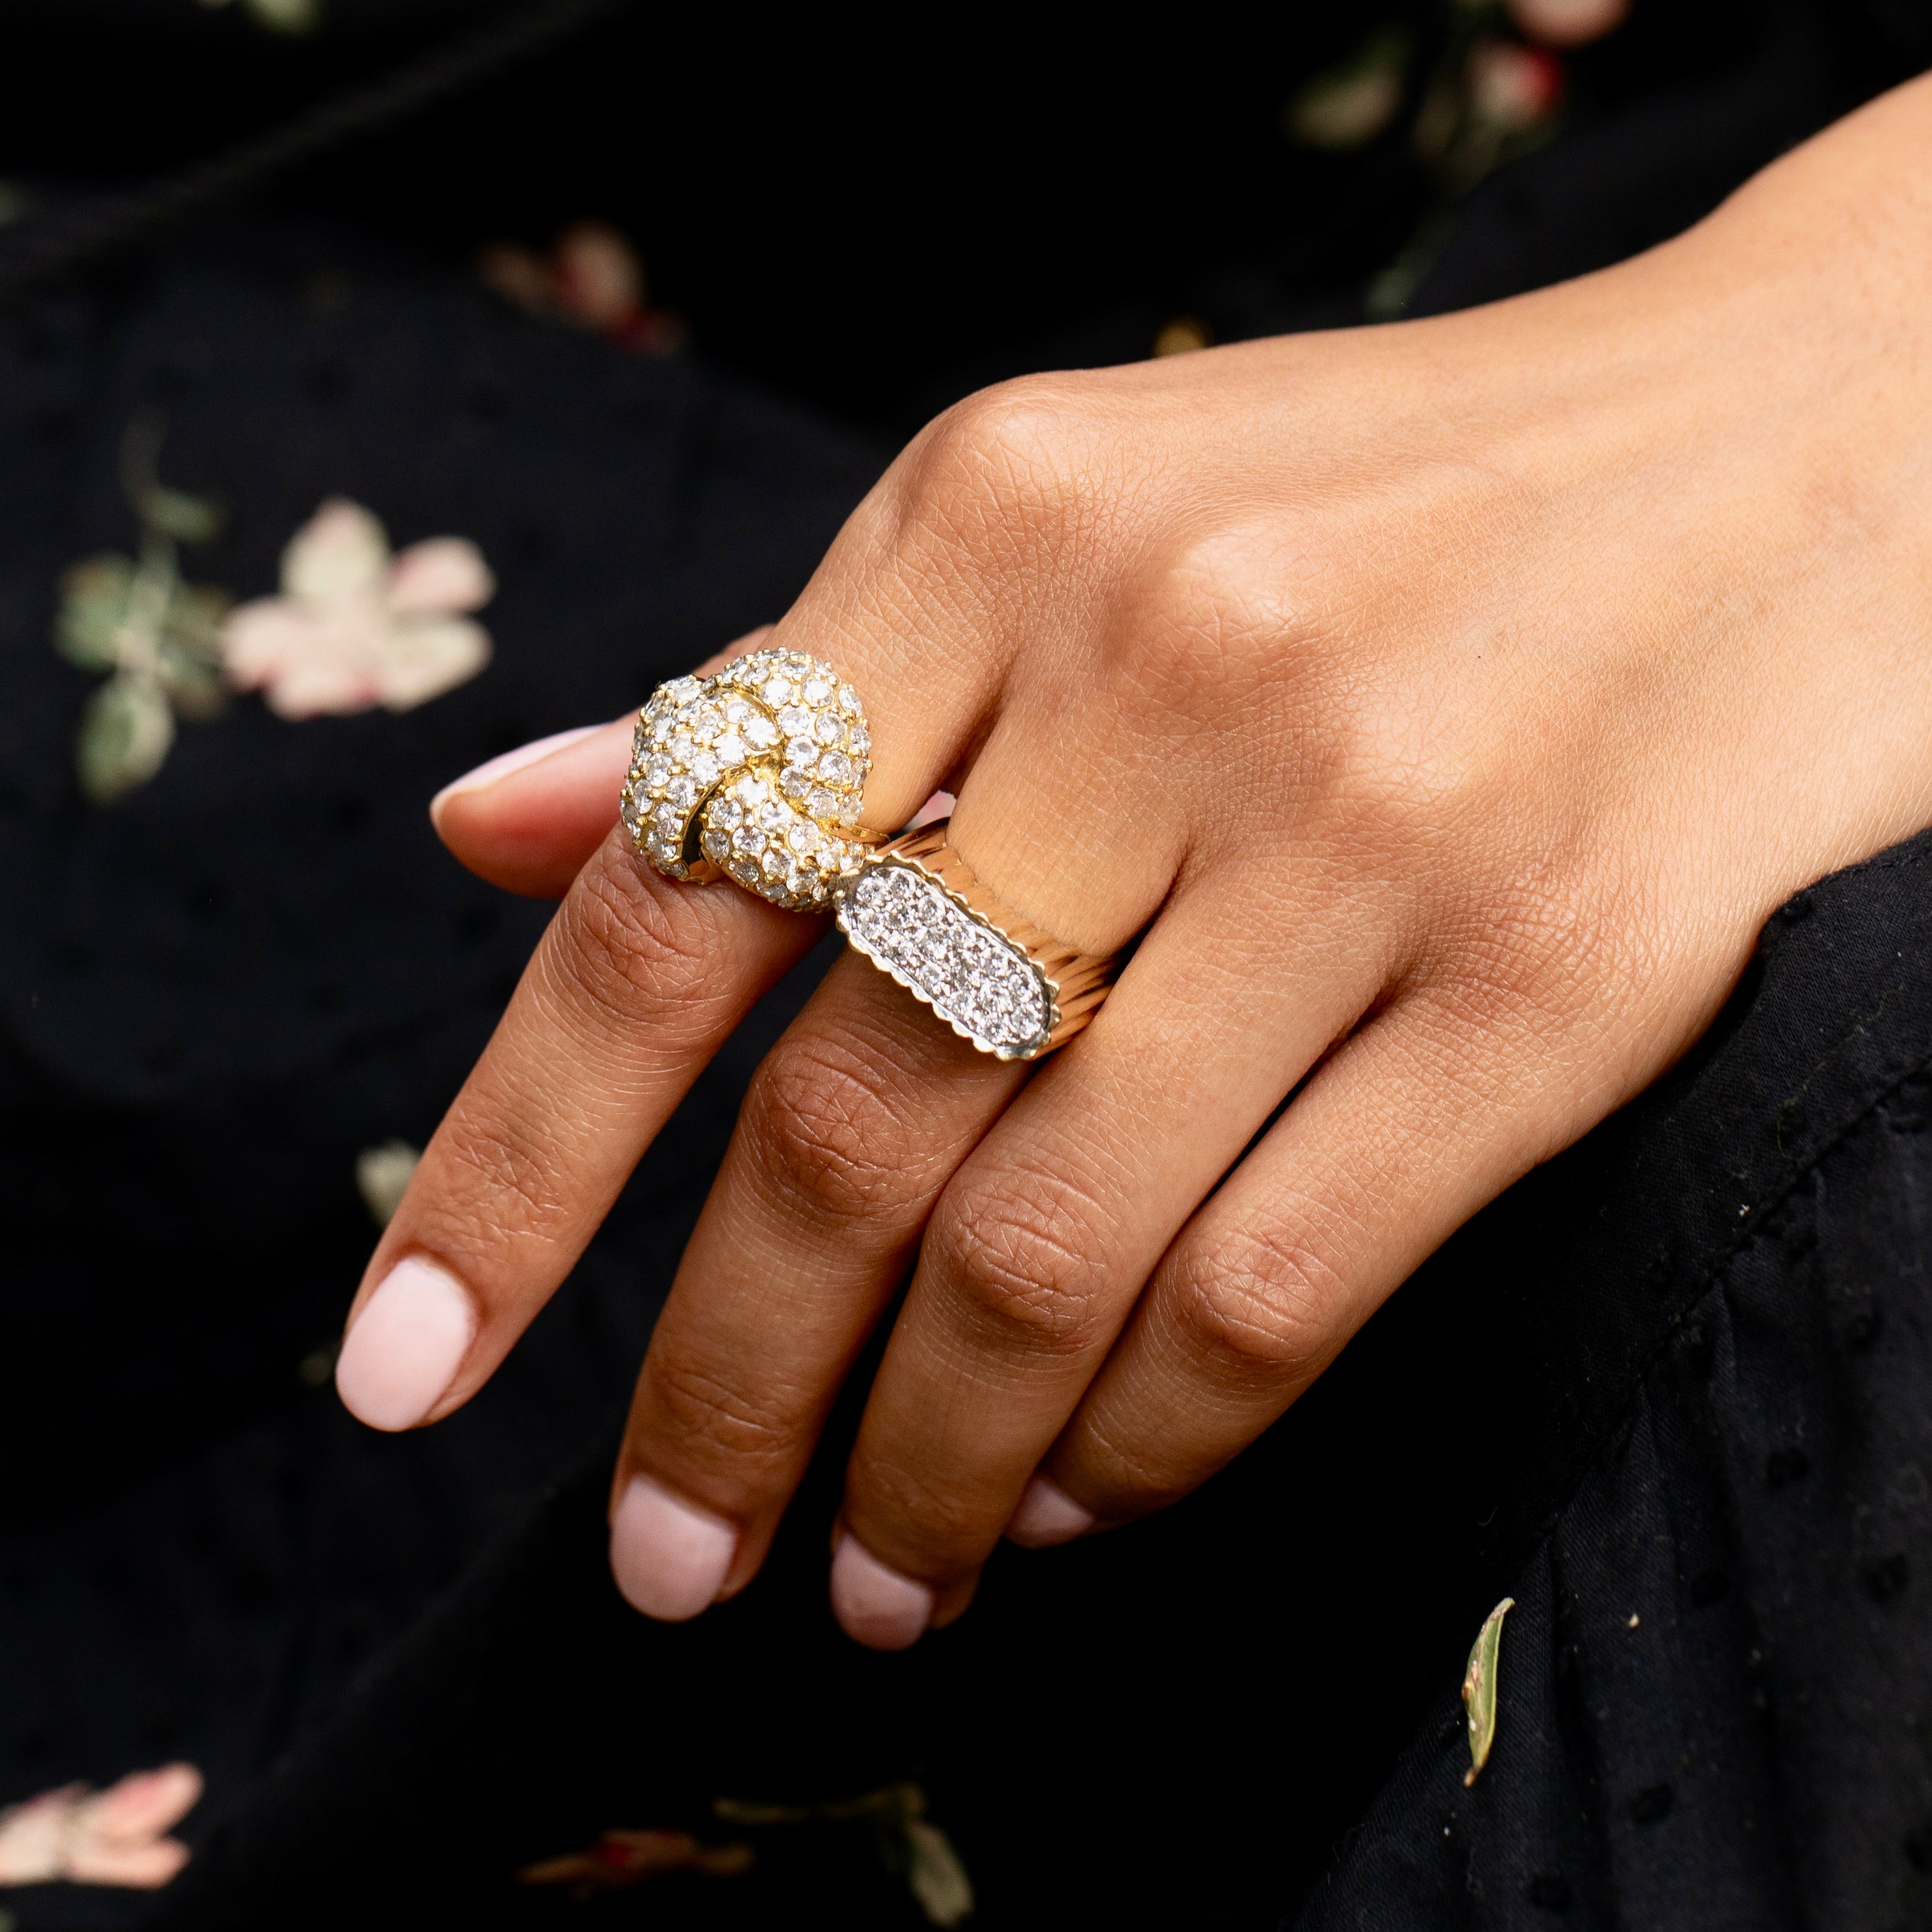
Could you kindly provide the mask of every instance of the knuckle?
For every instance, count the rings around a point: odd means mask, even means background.
[[[1564,879],[1520,875],[1492,881],[1484,896],[1480,916],[1466,912],[1439,939],[1426,963],[1431,969],[1410,1004],[1412,1017],[1425,1042],[1465,1084],[1480,1088],[1495,1056],[1470,1050],[1512,1039],[1534,1042],[1547,1054],[1606,1051],[1621,1034],[1626,1001],[1634,989],[1660,983],[1670,970],[1666,920],[1629,916],[1628,908]]]
[[[844,1228],[906,1204],[923,1186],[920,1174],[896,1157],[906,1141],[905,1124],[888,1094],[886,1079],[849,1042],[814,1040],[782,1046],[762,1064],[748,1089],[740,1120],[761,1186],[796,1219],[816,1227]]]
[[[1072,385],[1024,377],[969,396],[938,418],[908,456],[904,480],[905,498],[920,521],[963,537],[980,532],[989,516],[1004,526],[1016,517],[1056,518],[1078,488],[1077,452],[1084,445],[1084,408]]]
[[[1148,566],[1136,592],[1132,623],[1102,643],[1142,701],[1138,715],[1188,732],[1223,729],[1232,716],[1247,734],[1260,713],[1284,706],[1271,695],[1280,680],[1286,640],[1294,639],[1309,620],[1272,556],[1270,535],[1239,522],[1191,535]]]
[[[512,1245],[559,1238],[572,1222],[572,1210],[554,1162],[547,1156],[541,1130],[504,1108],[478,1109],[458,1104],[439,1128],[421,1169],[432,1184],[412,1188],[410,1205],[412,1235],[453,1262],[467,1276],[481,1281],[494,1279]]]
[[[1086,1419],[1081,1448],[1081,1498],[1101,1521],[1113,1525],[1156,1513],[1186,1495],[1199,1479],[1179,1462],[1168,1431],[1149,1432],[1138,1415],[1111,1415],[1102,1412]]]
[[[869,1548],[894,1548],[914,1558],[916,1571],[939,1576],[956,1573],[982,1561],[1000,1532],[1000,1514],[972,1485],[946,1481],[938,1473],[915,1468],[904,1457],[876,1454],[862,1444],[848,1473],[847,1518]]]
[[[1297,1377],[1318,1370],[1330,1348],[1334,1312],[1345,1300],[1343,1280],[1310,1228],[1276,1225],[1250,1228],[1240,1238],[1192,1250],[1178,1260],[1171,1286],[1179,1320],[1208,1354],[1241,1378]]]
[[[944,1200],[928,1232],[926,1256],[975,1322],[1004,1342],[1052,1353],[1082,1354],[1096,1344],[1103,1324],[1102,1231],[1090,1206],[1065,1180],[1017,1172],[979,1182],[958,1196]]]
[[[498,1224],[540,1222],[562,1210],[554,1165],[545,1159],[538,1134],[525,1130],[513,1113],[498,1112],[483,1118],[460,1111],[448,1118],[437,1135],[436,1150],[443,1186],[439,1191],[445,1201],[472,1199],[490,1203],[490,1215]],[[514,1204],[520,1212],[514,1216],[503,1211],[506,1204]]]
[[[717,981],[712,938],[698,893],[664,888],[613,836],[591,860],[561,907],[538,959],[544,973],[558,977],[598,1010],[628,1028],[641,1021],[703,1010]]]
[[[790,1462],[796,1436],[789,1420],[770,1401],[752,1396],[720,1374],[669,1352],[652,1358],[650,1365],[648,1432],[679,1455],[712,1464],[728,1462],[740,1471],[782,1470]]]

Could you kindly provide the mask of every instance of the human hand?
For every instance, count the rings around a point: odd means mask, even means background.
[[[958,793],[951,841],[999,898],[1082,951],[1141,943],[1096,1022],[1037,1072],[978,1055],[856,955],[844,956],[760,1070],[644,1362],[614,1489],[612,1561],[627,1595],[656,1616],[690,1616],[754,1575],[845,1374],[910,1273],[849,1465],[832,1591],[848,1630],[890,1647],[959,1613],[1000,1534],[1038,1544],[1127,1521],[1188,1492],[1277,1418],[1415,1266],[1472,1213],[1652,1081],[1709,1022],[1772,909],[1806,882],[1886,847],[1932,818],[1926,324],[1932,93],[1915,83],[1784,160],[1688,236],[1604,274],[1468,314],[1010,384],[964,403],[919,437],[860,508],[772,640],[829,662],[865,696],[874,740],[866,821],[891,828],[940,783]],[[430,1147],[369,1268],[340,1362],[344,1400],[380,1426],[436,1420],[473,1394],[567,1273],[644,1149],[737,1018],[824,928],[740,892],[662,879],[608,828],[628,752],[628,720],[440,802],[443,836],[485,877],[566,896],[493,1041]]]

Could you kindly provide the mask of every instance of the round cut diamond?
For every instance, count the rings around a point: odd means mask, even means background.
[[[638,715],[620,814],[642,856],[678,878],[688,876],[684,856],[691,836],[706,856],[784,904],[826,904],[834,886],[862,867],[865,853],[842,836],[856,825],[866,768],[862,703],[831,668],[797,650],[766,649],[748,652],[710,679],[683,676],[662,685]],[[762,818],[748,856],[739,848],[750,814]],[[705,812],[699,826],[690,821],[701,803]]]
[[[937,883],[908,866],[889,862],[864,868],[844,895],[839,922],[857,947],[898,976],[957,1030],[1003,1058],[1019,1058],[1044,1046],[1054,1020],[1048,989],[1021,950],[984,926]]]

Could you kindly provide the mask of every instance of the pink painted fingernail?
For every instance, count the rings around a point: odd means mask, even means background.
[[[391,1431],[407,1429],[422,1421],[453,1381],[475,1336],[477,1316],[470,1298],[452,1274],[425,1258],[411,1256],[398,1263],[383,1279],[348,1331],[336,1365],[336,1384],[340,1399],[352,1414],[370,1426]]]
[[[1096,1518],[1050,1479],[1036,1473],[1030,1480],[1005,1532],[1008,1539],[1026,1548],[1048,1547],[1077,1538],[1093,1528]]]
[[[934,1593],[928,1587],[884,1565],[848,1533],[841,1540],[831,1567],[830,1595],[836,1617],[849,1636],[871,1648],[884,1650],[903,1649],[914,1642],[928,1626],[934,1605]]]
[[[716,1600],[736,1552],[740,1533],[730,1522],[681,1499],[650,1478],[640,1475],[630,1480],[613,1516],[610,1534],[610,1564],[620,1592],[633,1607],[656,1619],[677,1622],[694,1617]]]
[[[499,755],[458,778],[439,791],[430,802],[430,812],[434,822],[447,802],[454,795],[488,786],[605,728],[602,724],[592,724],[572,728],[543,737]]]

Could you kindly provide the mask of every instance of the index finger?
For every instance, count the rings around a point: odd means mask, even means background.
[[[708,889],[661,876],[614,831],[573,884],[480,1063],[434,1138],[364,1280],[338,1364],[338,1387],[351,1412],[379,1427],[408,1428],[449,1412],[480,1387],[574,1264],[651,1138],[754,999],[814,942],[824,922],[776,908],[733,884]],[[969,750],[1001,681],[1017,605],[1012,558],[962,570],[960,556],[1013,489],[1004,403],[968,411],[919,441],[860,506],[771,640],[826,663],[861,694],[872,724],[864,820],[875,832],[903,821]]]
[[[369,1264],[351,1312],[336,1377],[344,1403],[363,1421],[386,1430],[410,1428],[448,1413],[476,1393],[572,1269],[640,1156],[698,1076],[754,1003],[816,941],[824,922],[781,910],[736,888],[693,889],[664,879],[637,860],[618,827],[584,866],[538,945],[488,1046],[436,1132]]]

